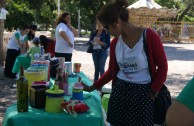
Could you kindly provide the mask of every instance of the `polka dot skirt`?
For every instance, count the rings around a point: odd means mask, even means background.
[[[107,115],[107,120],[111,125],[118,126],[154,126],[153,121],[154,105],[152,100],[149,96],[149,93],[150,85],[133,84],[119,79],[118,78],[113,87],[112,92],[110,96]]]

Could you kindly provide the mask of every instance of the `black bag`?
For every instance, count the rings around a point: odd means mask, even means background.
[[[87,53],[92,53],[93,52],[93,48],[92,44],[90,44],[87,50]]]
[[[163,86],[155,99],[154,104],[154,124],[156,124],[161,125],[165,123],[165,121],[166,113],[168,109],[172,102],[171,101],[171,96],[169,91],[165,85],[163,83]],[[145,32],[147,30],[144,30],[143,37],[144,50],[147,57],[147,59],[150,59],[149,58],[149,57],[147,49],[146,37]],[[149,60],[146,61],[148,61],[148,65],[150,69]],[[150,72],[151,74],[151,71]]]
[[[166,115],[166,113],[168,109],[172,102],[171,101],[171,97],[170,93],[165,85],[164,84],[160,91],[156,98],[155,97],[154,104],[154,123],[160,125],[164,124]]]

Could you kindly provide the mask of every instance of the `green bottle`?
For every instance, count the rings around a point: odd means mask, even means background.
[[[18,112],[27,112],[28,110],[28,83],[24,76],[24,67],[22,66],[20,66],[20,74],[19,78],[16,82],[17,86],[17,108]]]

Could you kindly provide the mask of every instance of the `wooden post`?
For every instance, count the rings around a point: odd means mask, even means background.
[[[4,42],[3,38],[4,30],[4,20],[2,19],[0,19],[0,66],[3,66],[4,64],[4,49],[3,51],[4,47],[3,49],[4,45],[3,47]],[[4,2],[4,0],[0,0],[0,9],[4,7],[5,0]]]

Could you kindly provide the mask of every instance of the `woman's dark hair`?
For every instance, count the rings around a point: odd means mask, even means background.
[[[128,5],[128,1],[126,0],[116,0],[115,2],[109,3],[101,8],[97,16],[98,20],[104,25],[112,24],[116,22],[117,22],[118,18],[119,18],[124,21],[128,21],[129,17],[129,14],[127,9]]]
[[[32,25],[31,24],[30,29],[35,30],[37,30],[37,26],[36,25]]]
[[[63,23],[67,24],[68,23],[64,21],[64,18],[69,15],[71,14],[67,12],[65,12],[60,15],[59,16],[57,19],[56,24],[57,26],[59,23]]]
[[[36,35],[32,33],[31,30],[30,30],[28,34],[28,38],[30,41],[33,40],[33,39],[35,36]],[[34,30],[35,32],[37,30],[37,26],[36,25],[32,25],[31,24],[30,29]]]
[[[23,24],[20,28],[21,30],[30,29],[30,26],[27,24]]]
[[[43,46],[44,50],[47,50],[47,48],[49,40],[45,35],[40,35],[39,37],[41,46]]]

